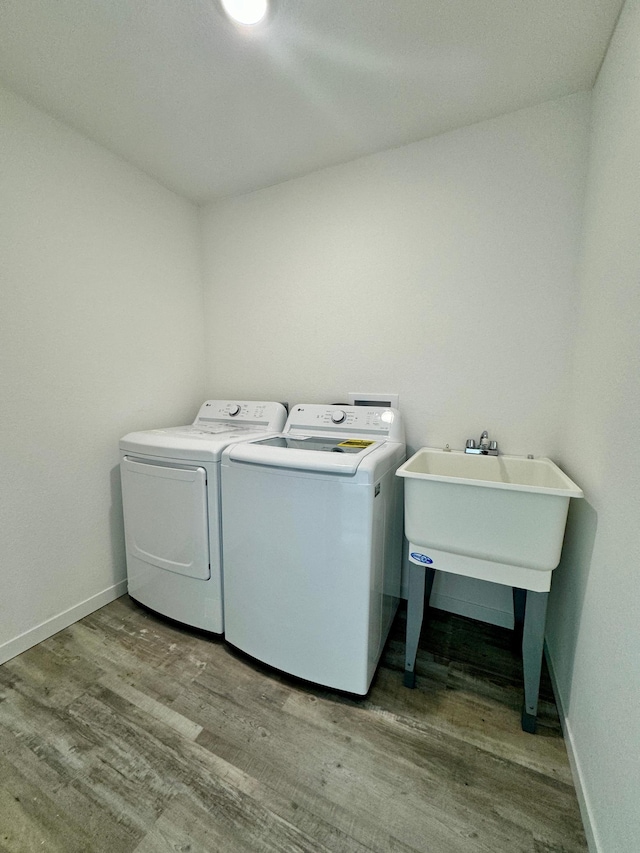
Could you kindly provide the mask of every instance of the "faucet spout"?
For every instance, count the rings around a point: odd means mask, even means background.
[[[473,438],[466,441],[465,453],[480,455],[498,456],[498,443],[494,440],[489,441],[488,431],[484,430],[481,435],[479,442],[477,444]]]

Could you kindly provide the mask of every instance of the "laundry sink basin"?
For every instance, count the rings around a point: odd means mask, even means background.
[[[551,581],[550,573],[559,563],[570,497],[583,497],[582,490],[549,459],[502,455],[494,456],[475,455],[423,447],[398,469],[397,474],[405,480],[405,534],[411,545],[413,562],[421,562],[443,570],[528,589],[548,590]]]

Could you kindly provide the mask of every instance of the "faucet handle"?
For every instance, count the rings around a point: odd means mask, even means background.
[[[498,444],[496,440],[493,440],[489,442],[489,450],[492,451],[497,451],[498,449]]]
[[[476,444],[474,439],[471,438],[467,440],[466,444],[466,448],[471,449],[475,449],[476,445]]]

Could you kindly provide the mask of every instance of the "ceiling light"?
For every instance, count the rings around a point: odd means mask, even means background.
[[[268,6],[267,0],[220,0],[225,11],[230,18],[237,23],[244,25],[254,25],[263,20],[266,15]]]

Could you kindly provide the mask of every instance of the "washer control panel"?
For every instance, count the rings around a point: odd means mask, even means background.
[[[352,435],[370,435],[381,440],[404,441],[404,430],[400,414],[397,409],[380,407],[306,404],[299,404],[292,407],[284,432],[308,433],[312,434],[325,433]]]
[[[207,400],[202,405],[193,426],[204,426],[222,423],[241,423],[249,425],[264,426],[273,431],[280,431],[283,427],[286,420],[286,411],[282,403],[265,401]]]

